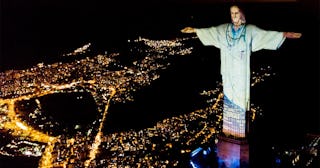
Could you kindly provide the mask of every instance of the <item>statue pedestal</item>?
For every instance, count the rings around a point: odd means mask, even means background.
[[[217,144],[217,152],[218,162],[219,168],[248,168],[249,166],[249,145],[246,140],[237,140],[225,137],[219,137],[219,140]]]

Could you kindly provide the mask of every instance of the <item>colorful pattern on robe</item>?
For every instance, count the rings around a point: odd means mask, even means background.
[[[231,116],[237,113],[241,113],[250,110],[250,57],[251,53],[262,49],[275,50],[281,46],[285,39],[283,32],[263,30],[254,25],[245,25],[237,30],[240,32],[235,32],[232,27],[232,24],[222,24],[222,25],[205,28],[197,28],[196,33],[203,45],[210,46],[214,46],[220,49],[221,71],[223,86],[223,90],[224,94],[227,98],[224,109],[223,116]],[[245,115],[239,114],[237,120],[240,122],[234,122],[228,119],[228,117],[224,117],[223,124],[223,129],[225,134],[230,134],[237,137],[244,137],[245,135],[245,123],[241,124],[243,119],[245,122]],[[233,131],[236,127],[242,127]],[[235,105],[229,105],[230,103]],[[232,107],[238,107],[233,109]],[[234,132],[241,131],[238,133]]]
[[[225,96],[224,95],[223,114],[223,127],[222,131],[227,135],[232,135],[232,136],[241,138],[245,137],[246,129],[246,110],[237,105],[232,102]]]

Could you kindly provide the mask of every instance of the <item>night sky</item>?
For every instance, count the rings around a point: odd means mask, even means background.
[[[213,2],[209,0],[195,1],[167,0],[163,1],[157,0],[149,1],[145,0],[131,1],[122,0],[101,2],[97,0],[91,1],[80,0],[80,1],[73,0],[69,1],[57,0],[44,1],[38,0],[25,1],[13,0],[1,0],[1,65],[0,70],[19,68],[29,62],[38,62],[40,57],[54,56],[60,53],[64,53],[68,49],[78,47],[89,42],[97,42],[104,48],[114,48],[125,44],[127,39],[142,36],[153,38],[168,39],[181,36],[179,30],[185,26],[204,27],[229,22],[229,7],[231,3],[225,3],[221,0]],[[316,0],[306,2],[268,3],[239,3],[244,9],[248,22],[263,27],[261,28],[283,31],[298,31],[303,33],[303,39],[298,42],[314,51],[310,51],[314,57],[318,51],[319,31],[319,26],[317,21],[319,21],[318,4]],[[313,59],[309,57],[308,60]],[[315,60],[313,62],[319,62]]]

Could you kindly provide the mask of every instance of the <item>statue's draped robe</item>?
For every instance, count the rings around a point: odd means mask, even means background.
[[[224,101],[223,124],[223,132],[227,135],[231,135],[238,138],[245,137],[246,125],[246,111],[250,110],[250,58],[251,52],[257,51],[262,49],[275,50],[280,47],[285,39],[283,32],[263,30],[253,25],[243,25],[238,30],[234,30],[231,24],[222,24],[222,25],[205,28],[197,28],[196,33],[203,45],[210,46],[214,46],[220,49],[221,63],[221,72],[223,85]]]

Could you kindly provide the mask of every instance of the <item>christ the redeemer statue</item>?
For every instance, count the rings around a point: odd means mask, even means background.
[[[228,23],[206,28],[197,28],[187,27],[181,30],[182,33],[196,33],[203,45],[210,46],[214,46],[220,49],[221,63],[221,72],[223,87],[223,95],[224,93],[223,102],[223,133],[227,136],[235,138],[246,138],[246,112],[250,110],[250,57],[251,53],[262,49],[275,50],[279,48],[286,38],[300,38],[302,33],[272,31],[264,30],[254,25],[246,24],[246,22],[244,14],[238,6],[231,6],[230,11],[232,23]]]

